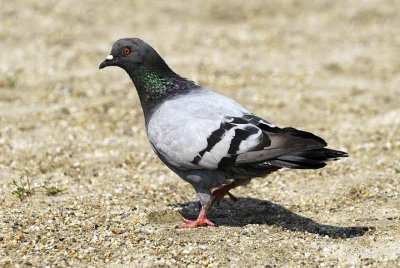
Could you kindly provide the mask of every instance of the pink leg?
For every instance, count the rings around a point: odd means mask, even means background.
[[[231,199],[232,201],[236,202],[237,200],[237,198],[229,192],[232,189],[241,185],[243,183],[239,183],[235,181],[232,182],[217,189],[213,191],[212,195],[213,197],[211,204],[212,205],[221,201],[225,195],[228,195]]]
[[[233,201],[237,201],[237,198],[230,193],[228,192],[232,189],[242,184],[234,181],[215,190],[214,191],[211,198],[210,202],[203,207],[202,208],[197,219],[194,221],[184,219],[184,223],[181,224],[177,227],[182,228],[193,228],[203,226],[210,226],[214,227],[215,225],[209,219],[208,220],[206,215],[209,208],[214,204],[219,202],[226,195],[228,195]]]

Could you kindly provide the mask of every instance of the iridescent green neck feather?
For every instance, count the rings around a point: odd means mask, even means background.
[[[168,87],[171,83],[170,78],[164,76],[156,72],[155,71],[145,67],[144,67],[139,70],[139,81],[142,87],[140,94],[145,100],[156,99],[160,97],[166,92]]]
[[[174,72],[162,61],[160,64],[146,65],[147,64],[140,65],[135,68],[129,68],[127,71],[135,85],[145,114],[169,97],[179,94],[183,94],[196,87],[195,83],[179,76]]]
[[[162,97],[167,91],[172,82],[171,80],[175,74],[171,71],[165,72],[165,70],[160,70],[156,68],[152,68],[145,65],[139,67],[130,75],[137,89],[142,105],[146,106],[153,101]]]

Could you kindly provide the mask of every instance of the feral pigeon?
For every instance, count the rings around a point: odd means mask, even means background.
[[[282,168],[301,169],[318,169],[325,166],[326,162],[348,156],[345,152],[326,148],[327,144],[322,138],[308,132],[289,127],[281,128],[255,115],[232,99],[202,87],[174,72],[150,45],[138,38],[123,38],[113,44],[110,55],[100,64],[99,69],[109,66],[118,66],[125,70],[133,81],[139,96],[143,111],[148,138],[151,146],[161,161],[179,176],[193,186],[201,202],[201,210],[197,219],[193,221],[185,219],[180,227],[184,228],[215,225],[207,217],[207,212],[213,204],[217,203],[226,195],[235,200],[235,198],[230,192],[233,188],[249,183],[254,177],[263,177]]]

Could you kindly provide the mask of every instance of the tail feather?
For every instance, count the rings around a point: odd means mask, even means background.
[[[349,156],[346,152],[325,148],[319,148],[321,149],[316,149],[297,152],[292,154],[281,156],[274,159],[268,160],[265,164],[281,167],[296,169],[318,169],[324,167],[328,161],[334,161],[340,158]]]

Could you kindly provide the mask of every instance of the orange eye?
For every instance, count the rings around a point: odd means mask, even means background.
[[[125,56],[130,54],[131,53],[131,49],[128,47],[124,47],[122,50],[122,51]]]

